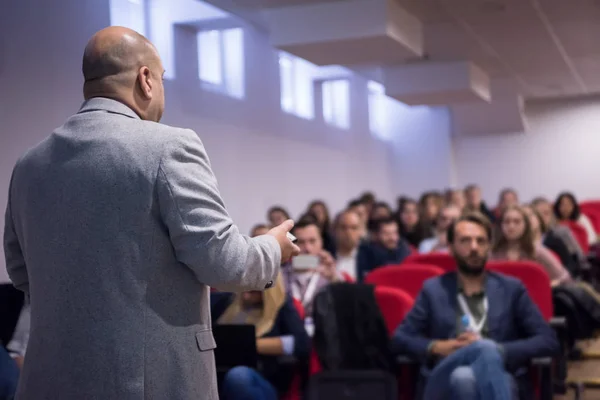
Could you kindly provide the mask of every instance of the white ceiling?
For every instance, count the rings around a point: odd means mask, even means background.
[[[424,25],[425,51],[430,61],[472,61],[492,77],[513,78],[517,84],[521,94],[527,98],[568,97],[600,92],[600,35],[600,0],[395,0],[405,9],[417,17]],[[214,4],[260,24],[260,9],[319,3],[333,0],[209,0]]]

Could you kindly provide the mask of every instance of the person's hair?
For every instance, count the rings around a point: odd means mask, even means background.
[[[270,208],[267,213],[267,215],[269,218],[271,214],[277,212],[283,213],[285,215],[286,219],[290,219],[290,215],[287,210],[280,206],[274,206]]]
[[[365,204],[361,199],[354,199],[349,202],[347,206],[347,209],[349,209],[361,206]]]
[[[504,197],[504,196],[510,193],[511,194],[515,194],[513,195],[517,196],[517,193],[515,189],[511,188],[505,188],[501,190],[499,196],[499,203]]]
[[[575,197],[572,193],[568,192],[563,192],[558,195],[553,207],[555,215],[560,221],[563,217],[560,213],[560,204],[563,198],[568,198],[573,204],[573,209],[572,213],[568,217],[569,220],[576,221],[580,218],[581,212],[579,205]]]
[[[373,203],[377,200],[376,199],[375,195],[371,192],[364,192],[360,197],[360,199],[363,204],[366,203]]]
[[[254,234],[257,230],[264,229],[269,229],[269,227],[267,224],[261,223],[253,226],[250,232],[251,232],[251,235],[255,235]]]
[[[438,192],[434,191],[430,191],[422,194],[419,200],[418,204],[420,217],[424,219],[426,218],[426,209],[428,201],[431,199],[435,202],[438,208],[438,213],[444,203],[443,199],[443,195]],[[428,222],[433,222],[432,220]]]
[[[315,200],[310,203],[307,210],[307,214],[313,214],[311,211],[312,208],[318,206],[323,208],[325,213],[325,220],[321,229],[324,232],[329,231],[330,227],[330,217],[329,210],[327,206],[324,201],[320,200]]]
[[[544,220],[539,212],[532,206],[528,207],[532,212],[534,216],[538,219],[539,226],[540,228],[540,232],[542,235],[546,233],[548,231],[548,227],[544,221]]]
[[[392,224],[396,224],[397,226],[397,221],[393,218],[383,218],[385,219],[381,219],[370,221],[369,224],[369,230],[374,233],[379,233],[384,226]]]
[[[344,216],[349,215],[353,215],[357,217],[360,221],[360,217],[357,212],[351,209],[345,209],[337,214],[334,218],[332,228],[336,230],[341,220]]]
[[[464,189],[465,193],[468,192],[473,191],[471,190],[479,189],[479,186],[475,184],[468,184]]]
[[[459,223],[464,222],[469,222],[477,225],[483,228],[489,241],[493,240],[492,239],[492,225],[489,219],[479,211],[469,211],[461,215],[457,220],[452,223],[448,229],[447,234],[447,242],[453,245],[456,234],[456,227]]]
[[[391,208],[386,202],[375,202],[371,210],[371,214],[373,214],[376,209],[380,208],[384,208],[388,211],[391,216],[393,212]]]
[[[320,231],[319,225],[317,219],[311,214],[304,214],[304,215],[300,217],[298,221],[295,224],[292,230],[292,232],[296,231],[296,230],[305,228],[313,225]]]
[[[534,207],[535,207],[540,204],[545,203],[550,203],[550,201],[544,197],[540,196],[536,197],[531,201],[531,206]]]
[[[533,239],[533,233],[529,219],[522,207],[513,205],[505,208],[502,212],[499,219],[499,231],[495,242],[492,248],[492,252],[503,251],[508,247],[508,241],[502,230],[503,221],[507,213],[511,211],[516,211],[523,217],[525,228],[523,234],[518,240],[520,249],[528,258],[533,259],[535,256],[535,245]]]

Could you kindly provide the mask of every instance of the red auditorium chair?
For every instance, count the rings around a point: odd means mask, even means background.
[[[444,270],[434,265],[420,264],[412,264],[404,263],[399,265],[391,265],[375,269],[366,276],[365,283],[374,285],[378,287],[391,287],[403,290],[415,299],[420,291],[425,280],[444,274]]]
[[[600,210],[598,207],[591,205],[593,206],[585,206],[581,205],[580,207],[583,214],[588,217],[596,233],[599,234],[600,232]]]
[[[583,251],[584,254],[589,254],[590,248],[587,233],[584,228],[574,221],[561,221],[561,224],[567,226],[572,232]]]
[[[517,278],[523,283],[532,299],[539,309],[544,317],[549,321],[552,319],[554,313],[552,299],[551,281],[545,269],[537,263],[529,261],[491,261],[487,263],[487,268],[492,271],[497,272]]]
[[[456,271],[456,263],[454,259],[450,254],[446,253],[428,253],[424,254],[413,254],[408,256],[401,264],[425,264],[437,266],[447,272]]]
[[[549,276],[545,269],[540,265],[534,262],[528,261],[491,261],[486,265],[489,270],[511,276],[520,280],[524,285],[533,301],[538,307],[543,316],[557,332],[559,339],[564,338],[564,331],[566,328],[565,318],[554,318],[554,309],[552,297],[551,281]],[[550,369],[537,360],[540,370],[541,377],[547,382],[552,382],[555,378],[558,385],[563,385],[566,378],[566,350],[565,341],[561,339],[561,355],[557,362],[555,373],[555,377],[550,377]],[[549,383],[542,386],[537,385],[538,394],[541,399],[551,399],[553,395],[552,390],[552,384]]]

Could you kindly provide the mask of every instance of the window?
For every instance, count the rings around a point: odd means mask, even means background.
[[[386,135],[386,129],[385,125],[386,119],[386,114],[387,98],[385,95],[385,90],[382,84],[372,81],[368,81],[368,96],[369,118],[369,126],[371,133],[383,139],[389,139]]]
[[[114,26],[123,26],[134,30],[142,35],[146,36],[146,23],[145,0],[110,0],[109,6],[110,10],[110,23]]]
[[[205,88],[224,93],[232,97],[243,99],[245,95],[243,29],[239,28],[233,28],[235,29],[203,31],[198,32],[197,36],[199,77]]]
[[[279,55],[280,77],[280,81],[281,92],[280,97],[282,110],[303,118],[310,119],[314,119],[314,105],[313,76],[317,66],[307,61],[282,52]]]
[[[323,82],[322,88],[323,100],[323,115],[325,122],[333,126],[344,129],[348,129],[350,125],[349,98],[349,80],[333,80]]]

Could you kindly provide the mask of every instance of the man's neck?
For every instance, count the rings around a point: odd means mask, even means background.
[[[350,257],[355,249],[357,248],[355,247],[347,247],[339,245],[337,246],[336,252],[339,257]]]
[[[463,274],[458,271],[458,278],[463,288],[464,293],[468,296],[478,293],[482,291],[484,287],[484,273],[476,276]]]

